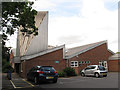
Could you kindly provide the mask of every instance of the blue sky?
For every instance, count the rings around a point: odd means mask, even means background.
[[[49,11],[49,16],[48,35],[48,44],[51,45],[55,45],[53,46],[65,44],[67,48],[72,47],[79,46],[83,45],[100,41],[104,40],[108,40],[108,48],[115,52],[119,51],[118,50],[118,1],[120,0],[36,0],[33,7],[35,9],[38,11]],[[15,40],[13,35],[13,37],[14,38],[10,37]],[[33,1],[35,0],[30,0]]]

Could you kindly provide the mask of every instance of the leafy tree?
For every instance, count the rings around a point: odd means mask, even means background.
[[[35,20],[35,15],[37,15],[37,11],[33,9],[32,8],[33,2],[3,2],[2,5],[2,26],[6,28],[7,29],[3,29],[3,32],[7,32],[6,33],[11,35],[14,34],[14,31],[15,33],[16,29],[20,29],[21,26],[21,32],[23,32],[23,34],[27,35],[32,34],[37,35],[38,33],[38,28],[36,28],[34,18]]]
[[[27,36],[31,34],[36,35],[38,35],[38,29],[35,25],[35,15],[37,15],[37,11],[33,9],[32,8],[33,2],[2,2],[2,21],[1,19],[2,23],[2,32],[1,30],[2,34],[2,60],[4,60],[3,62],[4,62],[3,67],[5,67],[4,65],[6,65],[5,63],[7,62],[5,61],[6,59],[8,62],[9,58],[9,53],[11,48],[10,47],[6,47],[6,42],[8,39],[8,35],[10,35],[14,34],[15,31],[20,30],[21,30],[22,34],[25,36]],[[7,66],[8,68],[8,63]]]

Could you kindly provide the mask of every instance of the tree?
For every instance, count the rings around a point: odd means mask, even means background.
[[[37,11],[33,9],[32,8],[33,2],[3,2],[2,5],[2,26],[6,28],[6,29],[7,30],[3,29],[3,32],[7,32],[6,33],[11,35],[15,33],[13,32],[17,30],[15,29],[19,29],[21,26],[21,32],[24,32],[22,33],[27,35],[32,34],[37,35],[38,33],[38,28],[36,28],[34,18],[35,20],[35,16],[37,13]]]
[[[1,19],[2,23],[2,60],[6,60],[8,61],[9,58],[9,54],[10,48],[6,47],[5,43],[8,39],[8,35],[10,35],[14,34],[15,31],[20,29],[23,35],[27,36],[31,34],[36,35],[38,35],[38,28],[36,28],[35,23],[35,15],[37,15],[37,11],[33,9],[32,8],[33,2],[2,2],[2,21]],[[5,62],[7,61],[3,61]]]

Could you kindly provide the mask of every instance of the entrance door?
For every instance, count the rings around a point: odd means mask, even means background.
[[[20,64],[19,63],[15,63],[15,67],[16,73],[19,73],[19,68]]]
[[[107,61],[100,61],[99,64],[100,65],[104,66],[106,70],[108,70],[107,63]]]
[[[107,65],[107,61],[103,61],[104,66],[106,70],[108,69]]]

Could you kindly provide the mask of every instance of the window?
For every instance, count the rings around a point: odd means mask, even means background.
[[[82,61],[80,61],[79,64],[82,64]]]
[[[78,61],[71,61],[71,67],[78,67]]]
[[[87,64],[87,61],[85,61],[85,64]]]
[[[90,61],[88,61],[88,64],[90,64]]]
[[[86,67],[85,70],[89,70],[90,68],[91,67]]]
[[[95,69],[97,67],[95,66],[91,66],[91,69]]]
[[[56,70],[52,67],[47,66],[49,67],[45,66],[42,66],[44,67],[41,67],[41,71],[54,71]]]
[[[82,65],[83,64],[86,62],[82,61]]]

